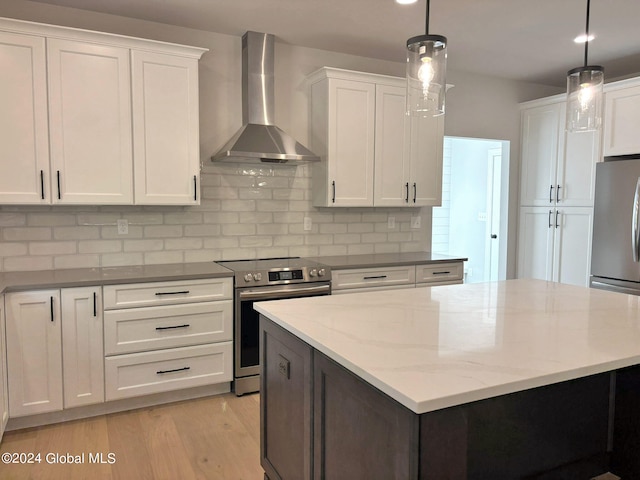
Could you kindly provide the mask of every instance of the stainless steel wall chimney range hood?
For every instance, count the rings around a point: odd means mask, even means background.
[[[274,35],[249,31],[242,36],[242,102],[243,126],[219,152],[212,157],[212,161],[247,163],[295,163],[319,161],[320,158],[279,128],[273,124],[274,98]]]

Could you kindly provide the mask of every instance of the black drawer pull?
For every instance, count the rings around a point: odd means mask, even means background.
[[[197,201],[197,176],[195,175],[193,176],[194,186],[194,201]]]
[[[97,317],[97,293],[95,292],[93,292],[93,316],[96,317]]]
[[[51,322],[54,322],[54,298],[52,295],[50,298],[50,316]]]
[[[184,291],[166,292],[159,292],[155,293],[156,296],[169,295],[188,294],[191,292],[188,290]]]
[[[387,275],[381,275],[377,276],[367,276],[363,277],[364,280],[375,279],[383,279],[387,278]]]
[[[190,367],[186,366],[188,367],[177,368],[177,369],[166,370],[162,370],[155,372],[159,375],[164,374],[177,372],[190,370]]]
[[[434,270],[433,275],[438,275],[449,274],[452,272],[448,271],[435,271]]]
[[[60,172],[58,169],[57,174],[57,186],[58,194],[57,196],[60,201],[61,197],[61,185]]]
[[[183,328],[187,328],[190,327],[190,324],[184,324],[182,325],[171,326],[161,327],[156,327],[155,329],[159,331],[166,330]]]
[[[41,192],[41,199],[45,200],[44,182],[44,174],[43,170],[40,170],[40,174]]]

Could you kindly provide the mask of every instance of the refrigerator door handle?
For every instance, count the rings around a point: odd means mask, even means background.
[[[634,197],[633,209],[632,218],[632,248],[633,258],[634,262],[640,262],[640,254],[639,250],[640,242],[640,237],[639,220],[638,216],[640,212],[640,178],[639,176],[636,186]]]

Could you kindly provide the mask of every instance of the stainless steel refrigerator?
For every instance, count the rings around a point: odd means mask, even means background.
[[[596,179],[590,285],[594,288],[598,288],[632,294],[640,296],[640,157],[627,159],[611,159],[596,165]]]

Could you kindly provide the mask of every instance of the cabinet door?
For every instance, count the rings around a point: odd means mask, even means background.
[[[572,208],[560,208],[556,210],[557,216],[554,220],[554,255],[553,280],[557,282],[588,287],[589,282],[593,217],[593,207],[574,207]]]
[[[1,440],[7,424],[9,416],[8,394],[7,381],[6,346],[5,326],[4,305],[4,300],[3,296],[0,296],[0,440]]]
[[[408,120],[407,134],[410,136],[407,142],[410,175],[409,176],[409,197],[408,206],[440,206],[442,202],[443,152],[444,132],[444,114],[436,117],[421,117]]]
[[[9,401],[9,408],[11,417],[35,414],[59,410],[63,408],[61,322],[60,307],[60,290],[32,291],[5,294]]]
[[[638,126],[640,122],[640,86],[636,86],[608,92],[605,95],[605,112],[603,150],[604,156],[636,154],[640,151],[640,137],[638,133]]]
[[[104,369],[102,304],[100,287],[83,287],[81,288],[66,288],[61,290],[62,332],[63,354],[64,407],[68,408],[104,402]]]
[[[406,167],[404,152],[404,128],[406,104],[406,88],[384,85],[377,85],[376,90],[375,136],[374,195],[374,206],[406,206],[409,199],[408,171]]]
[[[49,181],[49,146],[47,116],[47,100],[45,38],[34,36],[0,32],[0,58],[2,58],[2,74],[0,80],[0,160],[0,203],[29,204],[50,203]]]
[[[558,161],[556,188],[554,195],[558,205],[565,206],[592,206],[594,201],[596,165],[600,157],[600,137],[599,132],[581,132],[577,133],[566,133],[563,161]]]
[[[520,211],[518,245],[518,263],[517,278],[532,278],[552,281],[553,277],[552,271],[553,265],[554,213],[553,209],[541,207],[536,208],[528,207],[522,207]]]
[[[132,51],[132,90],[133,108],[135,204],[176,204],[187,205],[200,203],[199,186],[199,164],[198,63],[197,59],[137,51]]]
[[[527,109],[522,112],[522,128],[521,139],[522,143],[521,166],[521,206],[547,206],[555,203],[556,173],[558,158],[558,152],[564,150],[559,148],[563,138],[562,129],[564,125],[563,108],[564,104],[551,104]]]
[[[132,181],[131,108],[129,54],[128,49],[49,38],[47,47],[49,78],[49,107],[53,202],[68,204],[131,204],[133,199],[132,192]]]
[[[375,116],[375,84],[369,83],[337,79],[331,79],[329,89],[328,146],[327,160],[328,164],[329,198],[328,206],[373,206],[373,187]]]

